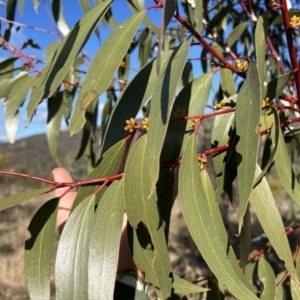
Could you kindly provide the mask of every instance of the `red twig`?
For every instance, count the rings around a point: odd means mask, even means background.
[[[297,94],[298,102],[298,106],[300,109],[300,71],[298,62],[297,57],[297,51],[293,41],[292,33],[293,29],[291,27],[289,23],[290,21],[287,4],[286,0],[280,0],[280,4],[281,4],[280,8],[282,13],[283,23],[285,30],[286,37],[288,48],[290,58],[295,78],[295,82]]]

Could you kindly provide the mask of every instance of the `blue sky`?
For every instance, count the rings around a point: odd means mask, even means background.
[[[47,5],[42,1],[40,1],[37,14],[34,9],[33,4],[33,0],[24,0],[24,7],[22,16],[18,10],[14,21],[31,26],[42,28],[57,33],[57,29],[52,19],[51,2],[50,0],[45,1]],[[46,133],[46,129],[47,109],[46,111],[47,102],[44,100],[39,106],[36,114],[29,126],[25,128],[27,123],[26,112],[26,102],[20,110],[20,117],[19,128],[17,132],[17,139],[39,133]],[[12,30],[13,33],[10,42],[16,49],[20,49],[23,43],[30,38],[44,49],[52,42],[60,38],[56,35],[42,32],[21,26],[20,31]],[[75,23],[83,16],[83,12],[77,0],[62,0],[64,17],[69,28],[72,28]],[[88,54],[91,59],[95,53],[111,31],[111,29],[100,26],[101,43],[97,38],[94,33],[91,37],[84,49]],[[115,0],[112,6],[112,9],[118,25],[125,21],[132,13],[125,0]],[[7,141],[4,119],[4,113],[3,104],[0,102],[0,132],[0,142]],[[162,9],[149,10],[147,14],[156,25],[161,25]],[[44,60],[43,55],[43,51],[29,47],[23,51],[28,55],[33,55]],[[139,64],[136,53],[131,60],[133,69],[139,69]],[[0,60],[6,59],[9,54],[7,50],[0,49]],[[0,16],[5,18],[5,4],[0,4]],[[145,0],[145,7],[149,6],[154,4],[154,0]],[[3,22],[1,33],[3,34],[6,25]],[[45,65],[39,64],[36,68],[42,69]],[[63,124],[62,129],[67,129]],[[196,61],[198,68],[200,63]],[[104,104],[100,102],[100,107]],[[132,72],[131,77],[135,74]]]

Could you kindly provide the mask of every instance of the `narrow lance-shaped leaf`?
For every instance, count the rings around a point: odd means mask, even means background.
[[[57,92],[49,99],[48,100],[48,107],[47,130],[47,135],[48,145],[51,153],[58,165],[61,166],[61,162],[58,151],[58,138],[60,133],[61,121],[64,113],[63,100],[63,92]]]
[[[291,252],[284,227],[279,210],[276,206],[274,199],[269,186],[265,177],[259,182],[259,183],[252,191],[250,197],[250,201],[253,208],[263,229],[279,258],[285,262],[285,266],[292,278],[299,280],[298,279],[292,258]],[[256,165],[256,170],[255,175],[257,176],[262,172],[258,165]]]
[[[7,208],[11,207],[29,200],[32,199],[49,191],[49,187],[45,187],[47,188],[43,188],[32,190],[27,191],[17,194],[4,198],[0,199],[0,211],[1,211]]]
[[[82,201],[71,214],[64,227],[59,243],[58,247],[55,267],[56,289],[56,299],[61,300],[69,299],[84,300],[88,299],[88,259],[89,253],[88,248],[94,216],[95,195],[92,194]]]
[[[159,78],[158,84],[151,100],[151,110],[150,108],[147,148],[147,156],[149,160],[149,176],[150,186],[149,195],[153,192],[158,178],[159,172],[160,155],[162,148],[168,125],[177,85],[180,79],[186,60],[192,38],[190,38],[184,42],[177,48],[173,52],[169,60],[164,67],[162,65],[161,75]]]
[[[5,122],[7,134],[9,139],[10,143],[14,143],[19,121],[19,108],[23,103],[26,97],[36,78],[35,76],[26,77],[21,77],[18,83],[13,86],[10,92],[9,97],[6,103],[5,116]]]
[[[255,40],[256,58],[256,62],[260,83],[260,85],[261,95],[264,88],[265,72],[266,66],[265,62],[266,48],[266,41],[267,35],[268,21],[267,19],[268,15],[268,11],[260,16],[257,22],[255,33]]]
[[[263,290],[261,294],[260,299],[265,300],[274,299],[275,295],[276,285],[275,280],[275,276],[271,266],[270,265],[263,257],[261,257],[258,264],[258,277],[263,286]]]
[[[165,32],[169,23],[172,18],[172,17],[175,12],[177,5],[177,0],[165,0],[163,8],[162,28],[160,32],[158,47],[159,47],[157,55],[156,64],[157,62],[157,74],[160,74],[161,62],[161,56],[164,48],[165,36]]]
[[[81,129],[85,122],[84,113],[88,105],[107,89],[111,82],[115,73],[116,72],[132,41],[138,29],[142,19],[145,15],[145,11],[138,13],[127,20],[120,26],[113,33],[104,43],[95,56],[84,80],[76,103],[75,110],[70,122],[70,131],[71,135],[75,134]]]
[[[120,168],[121,163],[123,158],[126,147],[126,140],[121,140],[105,152],[101,157],[97,165],[94,170],[89,173],[85,180],[89,180],[106,177],[108,176],[112,176],[116,174]],[[74,210],[81,201],[93,193],[94,193],[101,183],[97,184],[99,185],[82,186],[79,190],[73,205],[72,210]],[[96,199],[97,199],[97,194]]]
[[[206,288],[192,284],[186,280],[185,280],[174,274],[173,275],[173,279],[172,288],[174,289],[174,293],[181,294],[194,293],[198,293],[205,292],[210,291],[208,290],[210,289]]]
[[[65,20],[63,13],[62,1],[60,0],[52,0],[52,10],[55,22],[56,22],[57,26],[57,27],[61,32],[63,35],[67,35],[68,34],[70,30]]]
[[[266,162],[261,174],[256,178],[253,186],[254,188],[258,182],[263,178],[273,162],[277,152],[278,143],[279,139],[279,131],[281,130],[280,127],[279,118],[277,112],[275,108],[272,108],[272,114],[274,117],[274,121],[273,125],[271,129],[272,149],[268,161]]]
[[[180,92],[176,98],[172,108],[171,119],[170,123],[168,127],[160,159],[161,163],[175,160],[181,155],[184,148],[190,132],[191,132],[190,121],[183,120],[179,122],[172,122],[172,119],[176,119],[188,115],[200,115],[203,113],[207,103],[212,81],[212,74],[205,74],[188,83]]]
[[[157,278],[158,286],[165,299],[170,295],[171,289],[171,279],[169,278],[170,268],[169,258],[165,238],[164,228],[161,223],[160,216],[157,206],[157,196],[154,192],[149,200],[149,189],[150,185],[148,172],[149,164],[146,154],[147,140],[148,135],[143,135],[133,147],[128,157],[124,173],[124,195],[126,212],[130,223],[136,229],[141,221],[148,229],[154,248],[154,259],[151,263],[154,269],[155,274]],[[146,274],[146,278],[148,278],[148,272],[151,273],[152,269],[148,270],[143,270]]]
[[[288,152],[282,132],[279,129],[279,138],[278,143],[277,154],[275,158],[275,167],[280,180],[285,190],[294,201],[300,206],[300,185],[295,175],[291,161],[289,152]]]
[[[243,218],[248,202],[249,196],[251,192],[254,180],[255,168],[257,157],[259,137],[258,130],[258,126],[260,118],[261,104],[260,82],[257,68],[254,63],[250,63],[248,75],[238,95],[236,107],[236,133],[240,138],[236,148],[241,160],[238,166],[238,177],[239,199],[239,232],[241,227]]]
[[[268,83],[268,84],[264,89],[264,93],[262,98],[264,99],[267,97],[269,97],[271,101],[273,98],[277,98],[282,92],[285,87],[286,87],[287,83],[290,78],[292,74],[292,72],[288,72],[279,76]]]
[[[79,21],[75,25],[69,33],[58,46],[53,56],[52,60],[48,62],[37,82],[32,94],[31,98],[27,107],[27,113],[29,121],[31,121],[34,112],[37,106],[44,98],[52,96],[55,91],[64,78],[75,59],[87,41],[92,32],[109,7],[112,1],[111,0],[107,0],[90,11]]]
[[[248,22],[244,22],[236,26],[229,35],[227,41],[227,46],[230,48],[244,32],[246,29],[248,25]]]
[[[160,35],[160,31],[159,30],[151,20],[145,15],[143,19],[143,23],[154,33],[158,36]],[[140,6],[139,1],[140,0],[127,0],[127,2],[131,10],[135,13],[137,13],[144,9]]]
[[[136,75],[127,86],[118,99],[115,105],[108,121],[106,130],[101,145],[101,153],[105,152],[109,148],[121,139],[124,135],[124,128],[126,120],[136,116],[145,103],[153,93],[157,85],[158,78],[156,74],[155,63],[154,59],[143,68]],[[172,52],[168,50],[162,57],[162,62],[165,63],[169,58]]]
[[[113,299],[113,295],[117,269],[121,231],[123,221],[124,209],[123,186],[123,181],[118,181],[110,185],[99,202],[96,212],[89,247],[89,266],[88,270],[89,276],[89,299]]]
[[[49,201],[42,206],[36,213],[31,221],[28,229],[31,235],[30,239],[25,242],[25,271],[30,298],[34,300],[46,299],[50,299],[50,280],[53,249],[56,226],[56,220],[59,198],[54,199]]]
[[[183,215],[187,226],[192,237],[204,259],[215,276],[225,284],[230,292],[239,299],[257,299],[253,293],[246,287],[241,278],[233,269],[228,259],[224,246],[221,242],[215,226],[214,221],[208,212],[210,210],[206,193],[203,193],[194,136],[191,136],[187,144],[183,154],[182,161],[179,172],[179,199]]]

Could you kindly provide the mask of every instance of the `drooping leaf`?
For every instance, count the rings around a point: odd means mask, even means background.
[[[80,157],[84,156],[87,166],[88,172],[89,172],[94,168],[95,164],[95,155],[93,147],[93,141],[95,138],[95,131],[96,129],[95,122],[97,122],[98,102],[99,101],[93,101],[93,102],[89,104],[85,112],[85,115],[86,121],[83,128],[82,137],[81,141],[80,148],[76,157],[77,161]]]
[[[52,8],[53,16],[58,28],[65,37],[69,32],[70,30],[65,20],[63,13],[63,9],[61,0],[52,0]]]
[[[282,92],[285,87],[286,87],[287,83],[290,78],[292,74],[291,72],[288,72],[284,74],[279,76],[268,83],[268,84],[264,89],[264,93],[262,98],[264,99],[267,97],[269,97],[271,101],[273,98],[277,98]]]
[[[275,295],[276,285],[275,280],[275,276],[272,268],[268,262],[262,257],[261,257],[258,264],[258,277],[263,286],[263,290],[261,294],[260,299],[265,300],[274,299]]]
[[[32,190],[27,191],[17,194],[4,198],[0,199],[0,211],[4,210],[5,209],[16,205],[27,201],[33,198],[43,194],[49,191],[49,187],[45,187],[47,188],[43,188]]]
[[[237,40],[244,32],[248,26],[248,22],[243,22],[235,27],[229,35],[227,41],[227,45],[230,49],[232,47]]]
[[[164,65],[162,65],[161,74],[159,78],[158,84],[152,98],[149,119],[147,150],[146,154],[149,160],[149,180],[151,183],[149,193],[152,193],[158,178],[159,172],[160,155],[162,148],[168,125],[177,85],[180,79],[186,60],[191,41],[192,39],[190,38],[173,51],[168,62]]]
[[[11,35],[11,30],[13,26],[13,22],[14,21],[15,17],[16,8],[17,2],[17,0],[7,0],[6,3],[6,20],[11,21],[12,21],[12,22],[7,24],[8,26],[8,27],[4,32],[4,39],[7,43],[10,39]]]
[[[112,176],[116,174],[120,168],[126,147],[126,140],[121,140],[105,152],[100,159],[97,165],[93,171],[89,173],[85,180],[99,179],[105,177]],[[79,190],[73,205],[72,209],[74,210],[81,201],[93,193],[94,193],[101,183],[98,183],[98,185],[82,186]],[[97,200],[97,194],[96,199]]]
[[[264,86],[266,67],[265,59],[266,53],[266,40],[267,36],[268,20],[268,11],[260,16],[257,22],[255,33],[255,40],[256,58],[256,62],[260,83],[261,93],[261,95],[263,90]]]
[[[205,292],[209,290],[210,289],[206,288],[192,284],[186,280],[181,278],[175,274],[173,274],[173,279],[172,288],[174,289],[174,293],[180,294],[195,293],[200,293]]]
[[[251,224],[251,217],[249,205],[248,203],[245,214],[243,218],[243,224],[241,228],[240,239],[240,259],[239,264],[242,269],[245,267],[248,261],[248,258],[251,251],[251,239],[252,235]]]
[[[177,159],[182,153],[191,130],[190,121],[180,120],[179,122],[175,122],[175,120],[184,116],[201,115],[203,113],[207,103],[212,81],[212,74],[205,74],[195,79],[186,85],[180,92],[176,98],[171,112],[170,123],[168,127],[160,159],[161,163],[163,163]]]
[[[59,166],[61,166],[61,162],[60,157],[58,151],[58,140],[60,132],[61,124],[62,119],[64,111],[63,108],[63,92],[56,92],[52,97],[48,99],[48,107],[47,130],[47,138],[48,144],[50,151],[56,162]]]
[[[70,32],[58,46],[53,56],[52,60],[48,62],[37,82],[32,94],[31,98],[27,107],[27,113],[29,121],[31,121],[34,112],[37,106],[44,98],[52,96],[55,91],[65,76],[78,54],[84,46],[95,27],[103,16],[111,3],[111,0],[107,0],[87,13],[81,20],[77,22]]]
[[[143,19],[143,23],[154,33],[158,36],[160,35],[160,31],[159,30],[149,18],[145,15]],[[139,0],[127,0],[129,7],[134,13],[137,13],[143,10],[144,8],[140,6]]]
[[[30,298],[34,300],[46,299],[50,299],[50,279],[54,239],[56,227],[56,219],[58,208],[58,203],[59,199],[55,198],[45,203],[37,212],[32,219],[28,229],[31,235],[30,239],[25,242],[25,271]]]
[[[10,143],[14,143],[17,129],[18,129],[19,117],[19,109],[25,100],[26,96],[36,80],[36,76],[25,76],[20,78],[17,83],[13,86],[9,94],[9,97],[5,105],[6,106],[5,113],[5,122],[7,134],[9,139]]]
[[[275,202],[269,186],[265,177],[255,186],[250,195],[250,201],[253,208],[263,229],[279,258],[285,262],[285,266],[292,278],[297,279],[296,271],[294,266],[288,241],[286,235],[283,223],[278,209],[275,205]],[[255,176],[257,176],[262,172],[258,165],[256,165],[256,169]],[[278,147],[278,155],[279,153],[279,145]]]
[[[242,221],[248,202],[249,196],[251,192],[254,180],[255,166],[257,159],[259,137],[258,130],[258,126],[260,118],[261,104],[260,81],[258,71],[256,65],[250,62],[248,75],[238,95],[236,107],[236,133],[240,138],[236,148],[241,160],[240,164],[238,166],[238,178],[239,200],[239,232],[240,230]]]
[[[270,167],[274,161],[275,156],[276,156],[279,138],[279,131],[281,130],[280,127],[279,118],[277,114],[277,112],[275,108],[272,108],[273,115],[274,117],[274,122],[271,131],[271,139],[272,145],[270,146],[271,148],[271,152],[269,155],[268,160],[269,161],[265,162],[264,167],[261,174],[256,178],[254,183],[253,186],[254,188],[258,182],[263,178]]]
[[[199,0],[195,2],[196,7],[195,8],[196,15],[197,17],[197,21],[196,28],[197,32],[202,32],[202,28],[203,14],[203,1],[201,0]]]
[[[200,252],[210,269],[214,274],[228,289],[234,296],[240,299],[257,299],[253,293],[245,286],[242,273],[238,276],[229,261],[226,249],[220,240],[215,221],[210,213],[209,199],[207,197],[207,193],[203,191],[203,187],[198,162],[194,136],[191,136],[187,144],[183,154],[182,161],[179,172],[179,199],[182,211],[185,221],[190,233]]]
[[[218,115],[215,118],[212,130],[211,140],[211,144],[215,147],[220,147],[218,146],[224,145],[228,143],[231,137],[234,126],[235,115],[232,111],[231,113],[229,113]],[[213,156],[213,160],[214,166],[216,173],[217,176],[222,176],[224,162],[226,154],[226,152],[221,152],[223,153],[217,153]]]
[[[169,23],[172,18],[172,17],[175,12],[177,5],[177,0],[165,0],[164,4],[163,9],[162,29],[160,31],[160,35],[158,41],[158,49],[156,61],[157,67],[157,74],[159,75],[160,74],[161,64],[160,66],[161,60],[161,56],[166,43],[165,34],[165,32]]]
[[[64,227],[58,246],[55,268],[56,288],[56,299],[60,300],[71,299],[85,300],[88,299],[88,255],[89,257],[88,244],[90,239],[94,216],[95,195],[92,194],[81,201],[81,202],[71,214]]]
[[[300,184],[297,179],[294,172],[291,161],[289,153],[286,146],[282,132],[279,129],[279,136],[277,152],[275,159],[275,165],[276,171],[283,186],[285,190],[295,202],[299,205],[300,203]]]
[[[233,95],[236,94],[235,84],[232,72],[228,69],[224,68],[221,71],[221,84],[222,90],[225,94],[228,97]]]
[[[146,154],[147,140],[148,135],[143,135],[133,147],[128,157],[124,173],[124,191],[125,207],[129,222],[133,228],[137,228],[140,223],[144,224],[149,232],[154,248],[154,254],[153,259],[150,265],[152,269],[142,269],[146,274],[146,276],[151,282],[152,276],[149,278],[148,272],[152,274],[154,272],[158,286],[157,285],[165,299],[170,295],[171,289],[171,278],[169,277],[170,269],[169,257],[165,239],[164,228],[161,223],[161,218],[157,206],[157,196],[154,192],[150,198],[149,195],[149,187],[150,185],[148,169],[149,168],[148,161]]]
[[[233,10],[233,6],[232,3],[221,8],[218,13],[214,14],[213,18],[210,20],[206,29],[206,35],[211,34],[213,29],[217,26],[219,26],[221,23],[224,17],[228,14]]]
[[[131,81],[127,86],[118,99],[114,107],[107,124],[106,132],[105,132],[101,146],[101,153],[105,152],[109,148],[114,144],[120,140],[124,135],[124,131],[125,121],[131,118],[136,116],[138,112],[142,107],[151,95],[157,86],[158,79],[156,73],[154,59],[138,72],[138,73]],[[170,58],[171,51],[167,51],[162,57],[162,64]]]
[[[291,280],[290,284],[291,290],[292,299],[299,299],[300,297],[300,290],[299,283],[298,279],[295,283],[295,280]]]
[[[89,299],[113,299],[113,296],[117,269],[121,231],[123,220],[124,210],[123,187],[123,181],[118,181],[111,184],[106,191],[100,201],[96,210],[94,223],[92,229],[91,237],[89,247],[89,259],[88,263],[89,283]]]
[[[143,17],[144,17],[145,11],[138,13],[127,20],[106,40],[95,56],[82,85],[76,104],[74,113],[71,118],[70,125],[70,131],[71,135],[75,134],[81,129],[85,122],[84,113],[88,105],[107,89],[112,80],[114,75],[118,68],[130,45],[132,40],[136,33]]]

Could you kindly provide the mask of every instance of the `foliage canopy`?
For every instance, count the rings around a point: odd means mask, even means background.
[[[4,99],[6,129],[10,141],[14,143],[19,117],[19,110],[28,94],[27,115],[30,124],[41,101],[48,102],[47,135],[50,150],[59,166],[58,139],[62,119],[67,123],[71,135],[82,133],[82,142],[77,158],[85,155],[89,174],[85,180],[77,183],[61,183],[36,177],[50,186],[10,196],[0,201],[0,211],[61,187],[79,188],[71,213],[60,238],[55,269],[57,299],[111,299],[113,294],[123,213],[126,209],[132,235],[131,248],[135,263],[154,287],[160,299],[191,293],[207,293],[207,300],[220,288],[219,300],[228,292],[238,299],[282,299],[283,295],[298,299],[300,294],[299,282],[300,270],[298,248],[291,250],[282,218],[275,204],[268,179],[270,168],[274,166],[284,188],[297,207],[300,203],[300,185],[294,169],[294,158],[300,155],[300,70],[298,62],[300,11],[295,8],[298,2],[289,10],[286,1],[225,1],[155,0],[147,7],[142,0],[127,0],[133,14],[123,23],[118,25],[114,12],[119,4],[110,0],[95,1],[93,8],[87,0],[79,0],[84,12],[82,17],[70,31],[62,13],[62,1],[52,0],[52,10],[61,38],[44,49],[46,61],[43,69],[37,70],[37,60],[18,51],[10,43],[17,5],[22,12],[24,1],[7,0],[6,7],[8,25],[1,37],[1,47],[8,52],[7,58],[0,63],[0,97]],[[48,299],[50,294],[50,270],[56,218],[59,199],[51,199],[37,211],[29,227],[31,237],[25,244],[25,262],[28,287],[31,299]],[[193,284],[172,273],[167,246],[171,210],[177,191],[181,209],[190,234],[213,275],[209,278],[205,287]],[[238,233],[240,237],[240,252],[236,254],[229,240],[219,206],[226,196],[235,203],[233,189],[236,185],[238,192]],[[251,247],[251,211],[254,211],[270,243],[263,252],[250,255]],[[88,60],[83,48],[92,34],[102,37],[99,22],[112,28],[112,33],[101,45],[84,73],[81,68]],[[208,118],[212,120],[211,143],[205,152],[199,152],[201,123]],[[264,255],[271,247],[284,263],[285,269],[277,276]],[[137,52],[140,68],[134,77],[130,75],[131,57]],[[94,143],[99,112],[101,115],[101,143],[95,147]],[[147,14],[151,9],[161,16],[161,26],[157,27]],[[103,111],[98,111],[100,97],[107,96]],[[1,170],[0,174],[24,176],[20,173]],[[15,67],[16,61],[23,59],[23,67]],[[30,38],[27,46],[38,47]],[[34,8],[38,10],[39,1],[33,1]],[[136,121],[142,113],[144,118],[140,123]]]

